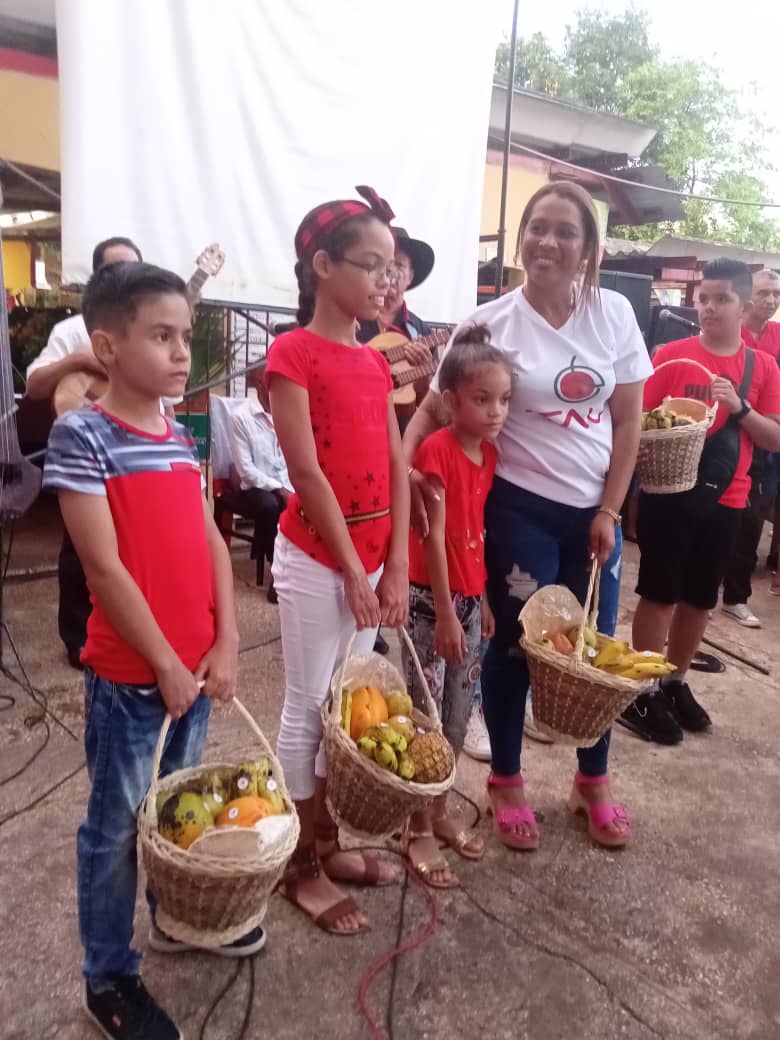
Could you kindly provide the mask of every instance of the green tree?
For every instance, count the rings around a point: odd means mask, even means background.
[[[641,158],[641,164],[654,163],[661,167],[674,186],[681,190],[748,201],[760,201],[769,195],[765,182],[755,171],[771,171],[766,155],[766,138],[771,131],[753,115],[742,111],[741,98],[722,84],[717,69],[690,61],[661,59],[659,48],[650,39],[648,13],[631,9],[616,17],[587,8],[577,13],[575,24],[567,27],[562,49],[557,54],[541,33],[519,41],[514,85],[534,89],[616,115],[634,119],[657,129],[657,134]],[[613,229],[632,238],[653,238],[672,229],[682,236],[712,238],[764,248],[780,248],[780,225],[760,207],[722,206],[695,199],[684,201],[685,219],[676,225],[647,225],[630,229]],[[496,77],[507,81],[510,46],[501,44],[496,55]]]

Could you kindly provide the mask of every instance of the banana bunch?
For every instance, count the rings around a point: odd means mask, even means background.
[[[341,728],[348,734],[350,734],[351,725],[352,703],[352,693],[345,688],[342,691],[341,718]]]
[[[663,404],[659,407],[643,413],[642,424],[642,431],[671,429],[692,424],[695,420],[690,416],[679,413]]]
[[[606,672],[625,678],[637,680],[644,680],[661,677],[674,671],[675,667],[662,654],[651,651],[634,651],[624,640],[608,640],[601,636],[604,641],[600,647],[596,656],[590,662],[595,667]]]
[[[370,758],[383,768],[395,773],[405,780],[411,780],[414,776],[414,766],[407,754],[408,743],[405,737],[391,726],[386,723],[381,723],[368,729],[357,742],[358,751],[366,757]]]

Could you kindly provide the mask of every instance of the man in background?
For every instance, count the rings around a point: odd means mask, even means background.
[[[279,518],[286,505],[292,488],[285,460],[281,451],[271,415],[268,391],[263,382],[261,369],[247,373],[247,381],[250,391],[245,402],[231,417],[228,431],[233,463],[240,486],[241,514],[254,520],[254,533],[251,552],[252,559],[267,559],[271,564]],[[267,600],[272,603],[278,602],[272,577],[267,592]]]

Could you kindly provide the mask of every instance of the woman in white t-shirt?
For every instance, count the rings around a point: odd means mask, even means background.
[[[483,711],[491,740],[492,771],[487,784],[499,840],[513,849],[535,849],[540,842],[534,814],[524,795],[520,761],[525,703],[530,679],[525,660],[518,651],[520,609],[529,596],[541,586],[560,582],[584,600],[592,556],[606,564],[615,549],[619,512],[634,470],[641,422],[642,385],[653,369],[629,302],[618,293],[598,289],[599,237],[597,214],[590,196],[575,183],[562,182],[545,185],[530,200],[519,223],[518,248],[526,275],[525,286],[479,308],[471,318],[490,327],[493,343],[509,355],[514,369],[509,417],[498,438],[499,463],[486,510],[487,595],[496,620],[496,633],[486,653],[482,674]],[[591,839],[610,848],[626,844],[632,834],[626,809],[611,800],[607,769],[609,733],[594,748],[577,749],[578,764],[569,805],[586,813]],[[443,421],[437,378],[406,432],[403,448],[410,463],[420,442]],[[410,473],[420,529],[425,529],[424,497],[431,492],[421,475]]]

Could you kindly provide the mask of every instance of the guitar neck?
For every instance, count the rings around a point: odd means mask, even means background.
[[[392,376],[395,390],[404,386],[413,383],[422,378],[433,375],[437,368],[437,364],[432,358],[431,361],[422,365],[411,368],[399,373],[393,371]]]
[[[188,282],[186,287],[188,297],[193,304],[199,300],[201,292],[209,276],[207,272],[199,268],[194,273]]]
[[[447,342],[451,334],[449,330],[440,330],[429,335],[421,337],[413,341],[416,345],[420,345],[428,348],[432,350],[442,344]],[[385,357],[390,364],[405,360],[404,345],[399,345],[383,351]]]

